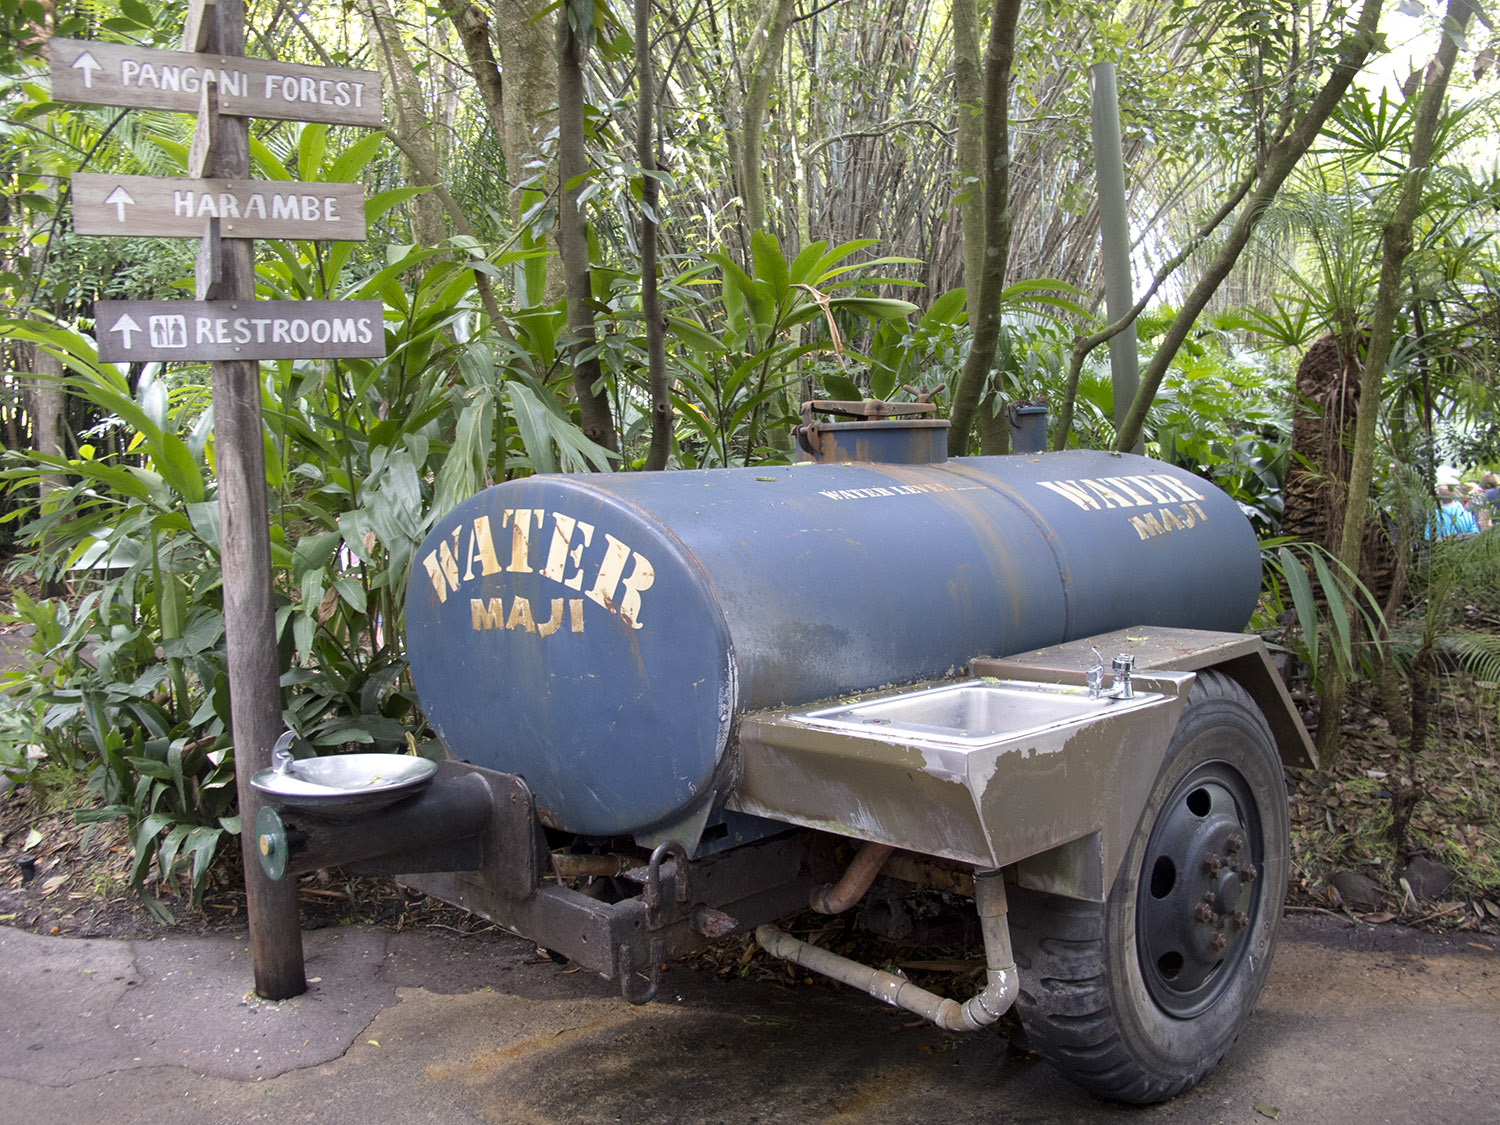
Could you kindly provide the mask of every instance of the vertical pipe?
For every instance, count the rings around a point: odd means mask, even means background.
[[[1111,325],[1126,315],[1134,304],[1130,256],[1130,243],[1115,69],[1112,63],[1095,63],[1090,68],[1092,120],[1105,283],[1107,319]],[[1136,329],[1133,325],[1109,340],[1114,396],[1114,419],[1117,430],[1122,427],[1138,388],[1138,362]],[[1140,455],[1144,450],[1143,439],[1138,437],[1131,451]]]
[[[295,880],[274,883],[261,869],[255,836],[255,817],[263,801],[248,779],[270,763],[270,752],[282,725],[272,594],[266,486],[260,403],[260,369],[256,361],[215,361],[211,366],[221,528],[221,564],[232,727],[255,992],[266,999],[278,1000],[301,994],[306,988]],[[224,117],[209,162],[210,177],[243,180],[249,176],[248,118]],[[252,241],[227,238],[223,244],[220,298],[229,301],[253,301],[256,291]],[[221,0],[215,5],[208,52],[221,55],[244,55],[245,0]]]

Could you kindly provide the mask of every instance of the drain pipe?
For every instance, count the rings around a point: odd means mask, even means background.
[[[895,849],[892,845],[867,841],[836,885],[821,885],[811,892],[809,902],[811,909],[822,914],[839,914],[849,909],[862,898],[885,862]]]
[[[867,992],[871,996],[920,1016],[949,1031],[975,1031],[992,1025],[1011,1007],[1019,991],[1019,977],[1012,952],[1007,917],[1007,904],[1002,874],[997,871],[974,876],[975,901],[980,920],[987,965],[986,988],[962,1004],[918,987],[906,978],[867,966],[799,940],[768,924],[756,928],[756,941],[772,956],[792,962]]]

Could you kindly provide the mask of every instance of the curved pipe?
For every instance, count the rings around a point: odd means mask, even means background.
[[[1011,948],[1003,877],[999,872],[975,876],[975,900],[980,919],[987,963],[986,987],[964,1003],[938,996],[903,977],[881,971],[796,939],[773,926],[764,924],[756,930],[757,941],[768,953],[863,990],[874,997],[918,1015],[949,1031],[975,1031],[992,1025],[1011,1007],[1019,991],[1019,978]]]
[[[818,886],[810,894],[809,905],[813,910],[823,914],[839,914],[849,909],[862,898],[887,859],[895,849],[890,845],[868,841],[862,848],[837,884]]]

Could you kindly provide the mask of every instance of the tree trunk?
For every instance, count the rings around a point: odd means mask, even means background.
[[[1319,135],[1323,126],[1374,47],[1382,0],[1364,0],[1354,32],[1346,39],[1336,66],[1297,124],[1271,149],[1259,182],[1227,239],[1170,324],[1141,378],[1140,386],[1112,446],[1117,452],[1130,450],[1142,435],[1145,417],[1171,363],[1198,318],[1234,266],[1262,216],[1298,162]]]
[[[489,21],[484,11],[470,0],[448,0],[446,10],[463,46],[478,95],[492,133],[503,144],[506,137],[504,103],[505,84],[501,79],[500,65],[495,56]],[[507,166],[507,174],[513,180],[517,177],[516,170]]]
[[[635,51],[638,87],[636,154],[642,178],[641,226],[642,313],[647,346],[647,360],[651,400],[651,441],[644,467],[649,470],[661,470],[667,467],[671,444],[673,417],[666,372],[665,341],[666,322],[660,310],[657,279],[657,252],[659,181],[653,176],[657,169],[653,135],[655,101],[654,79],[649,28],[652,0],[635,0]]]
[[[1341,562],[1351,569],[1357,568],[1366,526],[1375,451],[1381,387],[1394,336],[1404,264],[1412,245],[1414,223],[1419,212],[1449,78],[1457,56],[1459,42],[1472,14],[1469,0],[1450,0],[1438,51],[1427,69],[1413,127],[1409,161],[1395,210],[1383,228],[1381,269],[1359,391],[1349,489],[1338,554]],[[1324,694],[1318,732],[1318,750],[1330,758],[1338,755],[1338,722],[1346,686],[1335,668]]]
[[[766,230],[764,175],[762,164],[762,131],[764,118],[786,34],[795,12],[795,0],[769,0],[768,6],[752,35],[747,52],[744,71],[750,78],[739,124],[739,175],[747,228],[746,237],[757,231]]]
[[[958,178],[956,207],[959,213],[963,252],[963,275],[966,294],[965,307],[971,325],[979,320],[979,295],[985,258],[983,89],[979,49],[978,9],[975,0],[956,0],[953,6],[954,42],[953,46],[955,150]],[[1009,420],[1004,411],[994,413],[990,395],[982,395],[977,414],[981,454],[1009,453]]]
[[[569,11],[561,12],[557,22],[558,96],[558,165],[561,182],[557,236],[565,287],[575,394],[579,403],[581,428],[588,439],[611,451],[619,448],[608,398],[599,386],[602,375],[598,357],[579,358],[596,341],[586,224],[578,199],[588,170],[584,131],[584,46],[575,33]]]
[[[976,415],[997,350],[1001,317],[1001,295],[1004,287],[1012,220],[1009,202],[1009,94],[1020,0],[996,0],[985,59],[983,131],[985,225],[982,269],[980,273],[977,318],[971,313],[972,341],[955,390],[947,446],[951,457],[966,454]]]
[[[433,173],[441,180],[441,167],[434,123],[427,109],[421,84],[401,37],[401,32],[388,0],[365,0],[364,12],[378,62],[389,91],[388,104],[392,107],[396,130],[403,140],[403,151],[409,148],[413,155],[408,157],[409,180],[424,184]],[[434,247],[446,240],[447,232],[441,201],[430,191],[411,199],[409,213],[413,239],[420,247]]]

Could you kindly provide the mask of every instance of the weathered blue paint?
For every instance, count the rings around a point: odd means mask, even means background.
[[[588,835],[636,834],[668,824],[733,783],[726,753],[736,715],[752,710],[943,676],[978,655],[1011,653],[1135,624],[1239,630],[1248,618],[1259,590],[1259,554],[1254,534],[1235,504],[1219,490],[1186,472],[1138,457],[1074,451],[1025,457],[954,459],[939,465],[823,465],[668,473],[531,477],[487,489],[445,516],[416,554],[408,596],[407,638],[413,676],[428,717],[454,757],[525,777],[546,823]]]

